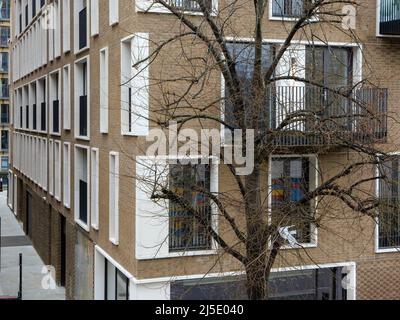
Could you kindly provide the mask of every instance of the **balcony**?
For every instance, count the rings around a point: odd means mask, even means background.
[[[186,13],[201,14],[201,9],[198,1],[204,1],[204,5],[206,6],[207,10],[212,11],[214,2],[211,0],[164,0],[167,4],[177,9]],[[137,0],[136,5],[138,11],[146,12],[165,13],[170,13],[170,11],[161,4],[151,0]]]
[[[378,7],[379,13],[379,34],[388,36],[393,35],[400,35],[400,2],[397,0],[380,0],[380,7]]]
[[[283,86],[271,88],[269,96],[270,128],[273,133],[272,143],[276,146],[312,146],[333,145],[351,141],[361,143],[370,143],[385,142],[387,135],[388,89],[368,88],[361,88],[350,91],[343,87],[334,91],[318,87]]]

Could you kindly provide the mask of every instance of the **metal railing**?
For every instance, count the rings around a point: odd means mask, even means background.
[[[354,89],[350,91],[345,88],[340,88],[335,90],[317,87],[305,86],[278,86],[269,88],[269,100],[270,128],[277,133],[274,139],[274,145],[298,146],[319,145],[327,144],[341,138],[347,141],[353,139],[362,142],[374,142],[386,139],[387,135],[387,125],[388,93],[387,89],[371,88]]]
[[[381,0],[380,5],[380,33],[387,35],[396,35],[400,34],[400,2],[397,0]]]
[[[198,12],[202,11],[201,10],[199,3],[201,1],[203,1],[207,9],[210,10],[212,9],[212,0],[166,0],[167,3],[172,6],[183,11]]]

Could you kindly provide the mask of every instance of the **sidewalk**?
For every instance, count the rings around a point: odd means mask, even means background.
[[[22,296],[23,300],[65,300],[65,289],[58,287],[54,290],[46,290],[42,288],[42,280],[44,276],[41,272],[44,265],[39,256],[24,233],[16,218],[7,205],[7,193],[4,192],[0,194],[0,216],[2,220],[2,228],[1,233],[2,239],[0,281],[0,296],[16,297],[18,295],[19,277],[19,254],[23,253],[23,285]]]

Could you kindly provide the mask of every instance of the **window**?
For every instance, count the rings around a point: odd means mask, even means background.
[[[108,288],[105,291],[105,300],[128,300],[129,296],[129,279],[120,271],[112,264],[105,258],[105,288]]]
[[[2,130],[1,133],[1,150],[6,151],[9,149],[9,134],[8,130]]]
[[[109,158],[109,238],[111,242],[115,245],[119,245],[119,154],[111,151]]]
[[[49,191],[50,195],[54,195],[54,144],[53,140],[49,140],[49,144],[48,161],[48,165],[49,175],[48,173],[49,181]]]
[[[9,160],[8,156],[2,156],[1,159],[1,167],[2,171],[8,170],[9,168]]]
[[[61,153],[61,142],[55,140],[54,145],[54,192],[55,198],[59,201],[61,201],[61,176],[62,172]]]
[[[299,18],[302,16],[306,9],[309,4],[310,0],[272,0],[272,17],[287,18]]]
[[[399,202],[400,190],[399,186],[400,178],[399,171],[400,173],[400,156],[396,155],[392,159],[387,161],[378,167],[378,172],[379,176],[387,177],[379,180],[378,187],[379,203],[380,201],[379,212],[378,249],[395,249],[400,247],[400,224],[399,213],[400,209]]]
[[[209,166],[205,165],[184,165],[178,164],[169,166],[169,186],[170,190],[182,197],[194,206],[201,214],[202,224],[194,216],[179,205],[170,201],[169,206],[169,245],[170,251],[178,251],[207,250],[211,249],[211,238],[204,226],[211,224],[211,208],[210,199],[202,193],[191,191],[194,186],[210,191],[210,173]]]
[[[150,157],[136,157],[136,243],[136,258],[140,260],[197,255],[214,255],[216,246],[208,231],[209,226],[218,233],[217,218],[217,209],[211,202],[208,192],[217,195],[218,191],[218,159],[212,157],[209,164],[196,164],[197,161],[187,164],[172,158],[161,159]],[[165,186],[172,191],[191,203],[196,208],[200,215],[195,217],[178,203],[169,200],[161,201],[154,201],[152,195],[160,193],[161,186]],[[154,184],[148,181],[157,181],[156,190],[154,190]],[[205,192],[192,190],[196,186]]]
[[[108,48],[105,48],[100,51],[100,133],[108,133],[108,114],[109,110],[108,105],[109,95],[108,97],[109,92],[108,73]]]
[[[75,52],[78,52],[88,47],[88,34],[89,36],[88,30],[90,26],[89,24],[87,8],[87,1],[91,0],[74,0],[74,44]]]
[[[148,135],[149,125],[149,95],[148,62],[138,63],[149,56],[149,35],[146,33],[137,33],[132,36],[122,40],[121,47],[121,127],[122,133],[127,135],[144,136]]]
[[[271,215],[272,221],[282,228],[289,227],[289,230],[298,243],[305,244],[310,244],[315,242],[315,236],[314,227],[311,220],[314,215],[314,201],[308,201],[303,204],[298,204],[307,194],[316,188],[316,178],[317,166],[315,157],[273,157],[271,160],[270,179],[271,187]]]
[[[50,93],[50,129],[52,134],[60,134],[60,122],[61,118],[60,105],[60,71],[57,71],[49,75],[50,89],[49,87]]]
[[[37,99],[36,86],[36,82],[32,82],[29,86],[29,96],[30,102],[29,100],[30,110],[30,116],[29,114],[30,119],[30,123],[32,123],[32,128],[33,130],[37,130]]]
[[[99,34],[99,0],[91,0],[91,8],[90,6],[91,14],[91,36],[95,36]]]
[[[0,72],[3,73],[8,73],[9,59],[9,57],[8,52],[1,52],[0,55]]]
[[[1,118],[1,124],[8,124],[9,122],[9,105],[7,104],[1,104],[1,115],[0,120]]]
[[[109,22],[110,26],[117,24],[119,20],[119,1],[117,0],[109,0]]]
[[[74,90],[75,98],[75,136],[78,138],[88,139],[90,134],[89,130],[90,130],[89,126],[90,122],[89,118],[90,116],[89,108],[90,104],[88,100],[89,76],[89,57],[82,59],[75,63],[75,92]]]
[[[74,202],[75,206],[74,210],[75,214],[75,221],[83,228],[87,231],[90,231],[89,225],[90,221],[89,210],[90,199],[89,188],[89,183],[90,179],[89,172],[89,168],[90,164],[89,160],[90,156],[88,147],[80,146],[75,146],[75,150],[74,177]]]
[[[5,26],[1,26],[0,29],[0,47],[8,47],[8,43],[10,36],[10,28]]]
[[[54,58],[56,58],[60,57],[61,53],[61,21],[60,4],[59,0],[55,0],[54,2],[53,0],[54,20],[54,29],[50,31],[54,32]]]
[[[70,1],[72,0],[63,0],[62,4],[63,8],[62,10],[63,14],[63,50],[65,53],[69,51],[70,51],[70,28],[71,30],[70,22]]]
[[[70,161],[71,157],[70,144],[68,143],[64,143],[63,158],[63,199],[64,205],[66,208],[70,208],[70,199],[71,179],[71,165]]]
[[[70,66],[68,65],[63,68],[63,121],[64,129],[66,130],[70,130],[71,128],[71,113],[70,109],[71,109],[70,97],[71,93],[70,84]]]
[[[0,0],[0,20],[10,20],[10,0]]]
[[[91,223],[93,228],[97,230],[99,229],[99,150],[95,148],[92,148],[91,153]]]
[[[1,79],[0,80],[0,99],[9,99],[9,87],[8,80],[7,78],[3,78]]]
[[[38,121],[40,121],[40,125],[39,127],[40,131],[45,132],[47,131],[47,112],[46,97],[47,93],[46,86],[46,78],[42,78],[37,81],[37,92],[38,114]]]

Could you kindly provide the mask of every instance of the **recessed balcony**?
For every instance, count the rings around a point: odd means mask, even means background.
[[[385,142],[387,135],[388,89],[370,88],[362,88],[350,90],[343,88],[332,90],[324,88],[308,86],[296,87],[283,86],[273,88],[270,93],[269,108],[271,116],[270,127],[272,134],[272,144],[279,146],[290,147],[336,145],[352,142],[365,143],[372,143]]]

